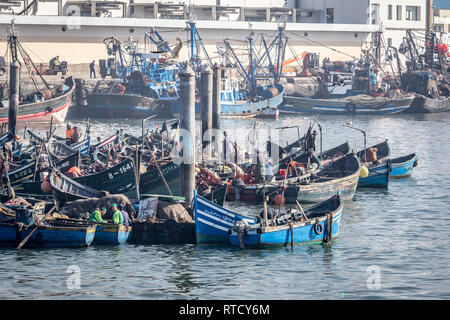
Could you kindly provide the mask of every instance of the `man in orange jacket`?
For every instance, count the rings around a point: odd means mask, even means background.
[[[74,133],[74,129],[72,128],[70,123],[67,124],[66,135],[66,144],[70,146],[72,142],[72,140]]]

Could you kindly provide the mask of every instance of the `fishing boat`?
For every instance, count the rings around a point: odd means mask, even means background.
[[[93,245],[118,245],[126,243],[130,237],[132,230],[132,226],[127,226],[110,223],[101,223],[97,225]]]
[[[139,192],[142,194],[153,194],[170,195],[157,168],[155,168],[140,175],[139,184]],[[165,164],[160,165],[160,169],[163,174],[165,179],[169,186],[173,195],[181,195],[181,184],[180,167],[172,161],[170,161]]]
[[[411,176],[413,172],[413,168],[417,166],[418,164],[418,159],[417,154],[413,153],[408,155],[396,158],[391,160],[391,165],[392,169],[389,174],[391,178],[397,179],[410,177]]]
[[[100,192],[91,188],[80,184],[56,171],[52,171],[52,172],[49,176],[49,181],[51,185],[51,190],[55,199],[62,205],[68,201],[72,201],[80,199],[97,198]]]
[[[284,201],[289,204],[298,201],[301,203],[315,203],[325,201],[340,191],[342,200],[349,200],[353,199],[359,178],[360,170],[360,162],[355,154],[350,153],[328,162],[320,164],[320,160],[315,155],[311,158],[313,163],[319,163],[319,166],[305,174],[284,179],[279,177],[276,181],[249,185],[245,185],[237,189],[232,187],[227,195],[227,200],[232,201],[236,200],[236,193],[238,193],[240,201],[262,203],[265,197],[269,198],[268,203],[274,203],[276,198],[281,194],[284,188]]]
[[[367,177],[360,177],[357,187],[358,189],[365,188],[377,188],[386,189],[388,188],[390,172],[391,172],[391,163],[389,159],[388,161],[383,163],[379,165],[370,167]]]
[[[41,247],[45,248],[62,247],[88,247],[93,242],[96,230],[96,225],[83,224],[71,225],[52,224],[51,222],[44,222],[44,225],[38,226],[36,231],[33,232],[31,236],[25,244],[24,247]],[[25,229],[22,229],[19,234],[19,242],[26,238],[33,230],[35,226],[32,226]]]
[[[396,93],[386,97],[379,96],[375,97],[368,95],[357,95],[344,98],[330,99],[318,99],[289,96],[285,96],[285,104],[278,108],[281,113],[289,113],[293,114],[298,113],[321,114],[340,115],[387,115],[401,112],[409,108],[415,97],[410,94],[403,95]]]
[[[32,179],[35,172],[36,164],[36,160],[32,160],[17,168],[13,169],[8,172],[9,179],[10,181],[10,185],[14,187],[15,188],[19,186],[24,182],[29,180]],[[5,172],[2,177],[3,183],[5,185],[7,184],[6,179]]]
[[[0,219],[0,245],[1,247],[8,246],[13,246],[18,244],[19,242],[19,230],[17,224],[15,223],[15,219]]]
[[[252,225],[248,225],[242,221],[236,222],[230,232],[229,238],[231,245],[241,247],[256,247],[277,246],[298,243],[329,243],[333,239],[339,235],[339,229],[342,213],[343,205],[338,195],[329,199],[310,208],[304,212],[288,212],[268,221],[263,219],[258,223]]]
[[[123,194],[132,199],[137,199],[138,197],[136,185],[136,179],[135,168],[133,160],[129,158],[124,158],[121,162],[111,167],[99,172],[73,178],[71,180],[81,185],[86,186],[92,189],[106,191],[112,194]]]
[[[63,92],[57,95],[53,95],[50,99],[33,103],[33,102],[19,104],[17,120],[37,123],[35,122],[43,122],[47,123],[52,118],[56,121],[62,123],[65,121],[66,117],[71,101],[72,94],[74,90],[74,83],[72,77],[69,77],[65,79]],[[9,104],[7,100],[0,101],[0,122],[8,122],[8,108]]]
[[[194,198],[195,225],[196,229],[196,238],[197,244],[209,244],[213,243],[218,244],[229,244],[229,237],[228,230],[232,228],[235,222],[243,220],[251,225],[256,223],[256,218],[238,214],[220,206],[202,197],[195,193]]]
[[[80,155],[83,159],[88,157],[89,153],[90,137],[73,146],[69,146],[62,142],[57,141],[52,138],[49,143],[46,144],[46,150],[50,157],[52,162],[56,162],[76,153],[80,150]]]
[[[95,235],[92,244],[95,245],[116,245],[125,244],[129,238],[131,234],[132,230],[132,226],[127,226],[111,223],[98,223],[91,221],[87,221],[79,219],[56,218],[52,223],[59,226],[67,226],[83,224],[96,226]]]

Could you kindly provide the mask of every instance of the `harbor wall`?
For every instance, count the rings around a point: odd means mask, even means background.
[[[69,17],[19,16],[14,19],[19,32],[20,40],[29,51],[35,63],[48,63],[50,59],[57,55],[63,60],[68,61],[70,71],[81,70],[91,61],[107,58],[106,48],[103,42],[104,38],[114,36],[125,42],[129,36],[139,41],[141,49],[145,49],[144,35],[154,26],[169,43],[175,45],[177,36],[184,42],[179,58],[184,61],[188,55],[187,42],[186,21],[150,19],[112,18],[78,17],[77,25]],[[327,56],[332,60],[350,60],[351,56],[359,57],[362,46],[368,45],[371,32],[375,31],[377,26],[365,25],[323,24],[303,23],[305,24],[287,24],[286,29],[286,34],[289,38],[295,51],[299,54],[305,51],[319,53],[321,60]],[[217,60],[218,56],[216,48],[216,43],[223,44],[223,38],[229,38],[233,48],[243,47],[243,42],[249,34],[249,26],[254,33],[255,44],[259,45],[258,35],[263,32],[266,38],[276,35],[279,24],[267,22],[252,22],[250,26],[246,21],[239,22],[223,21],[198,21],[197,26],[201,37],[209,54],[213,60]],[[6,28],[10,24],[11,16],[5,15],[0,15],[0,52],[6,52]],[[286,57],[292,57],[291,50],[287,50]]]

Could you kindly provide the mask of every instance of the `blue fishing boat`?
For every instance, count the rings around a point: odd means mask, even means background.
[[[129,238],[131,234],[132,228],[131,226],[127,226],[110,223],[98,223],[97,226],[93,243],[95,245],[116,245],[125,244]]]
[[[360,177],[358,182],[357,189],[366,188],[379,188],[386,189],[388,188],[389,180],[391,169],[390,161],[378,165],[370,168],[368,176],[364,178]]]
[[[410,94],[395,97],[374,97],[367,95],[362,95],[350,96],[345,98],[327,99],[303,98],[304,97],[285,96],[285,103],[279,109],[281,113],[289,113],[293,114],[298,113],[319,114],[340,115],[387,115],[401,112],[409,108],[415,97]]]
[[[235,213],[212,202],[200,196],[195,193],[194,200],[194,206],[196,230],[196,236],[197,244],[213,243],[222,244],[229,244],[229,237],[228,230],[232,228],[235,222],[244,220],[250,225],[256,223],[256,218]]]
[[[259,88],[261,93],[262,94],[255,97],[250,97],[247,91],[238,89],[238,81],[234,79],[222,79],[220,115],[223,118],[252,118],[261,114],[264,108],[277,108],[283,101],[284,90],[283,86],[278,84]],[[170,110],[173,116],[179,113],[181,108],[181,101],[177,100],[170,105]],[[195,111],[198,116],[200,113],[200,103],[195,103]]]
[[[339,235],[339,229],[342,213],[343,205],[338,195],[333,197],[303,212],[303,209],[298,212],[290,212],[279,216],[275,218],[266,220],[262,219],[259,223],[252,225],[247,225],[241,221],[236,223],[230,231],[229,241],[233,246],[246,247],[255,247],[276,246],[297,243],[330,243],[333,239]]]
[[[418,159],[417,154],[413,153],[408,155],[401,157],[396,158],[391,160],[392,167],[392,171],[390,173],[390,177],[396,179],[409,177],[411,176],[413,172],[413,168],[417,166],[418,164]]]
[[[43,247],[47,248],[52,247],[88,247],[93,242],[96,229],[95,225],[80,224],[78,225],[67,225],[53,224],[49,222],[44,222],[45,225],[40,226],[33,233],[26,243],[24,247]],[[35,227],[31,226],[20,231],[19,238],[19,242],[29,235]]]
[[[14,220],[5,220],[1,219],[0,222],[0,246],[13,246],[17,244],[18,243],[17,238],[18,240],[18,229]]]

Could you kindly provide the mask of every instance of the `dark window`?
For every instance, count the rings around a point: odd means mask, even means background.
[[[388,38],[387,41],[388,46],[392,46],[392,38]]]
[[[413,21],[419,21],[420,19],[420,7],[416,6],[406,6],[406,20]]]
[[[398,5],[397,6],[397,20],[402,20],[402,6]]]
[[[334,8],[328,8],[327,7],[326,12],[327,23],[334,23]]]
[[[388,20],[392,20],[392,5],[388,5]]]

